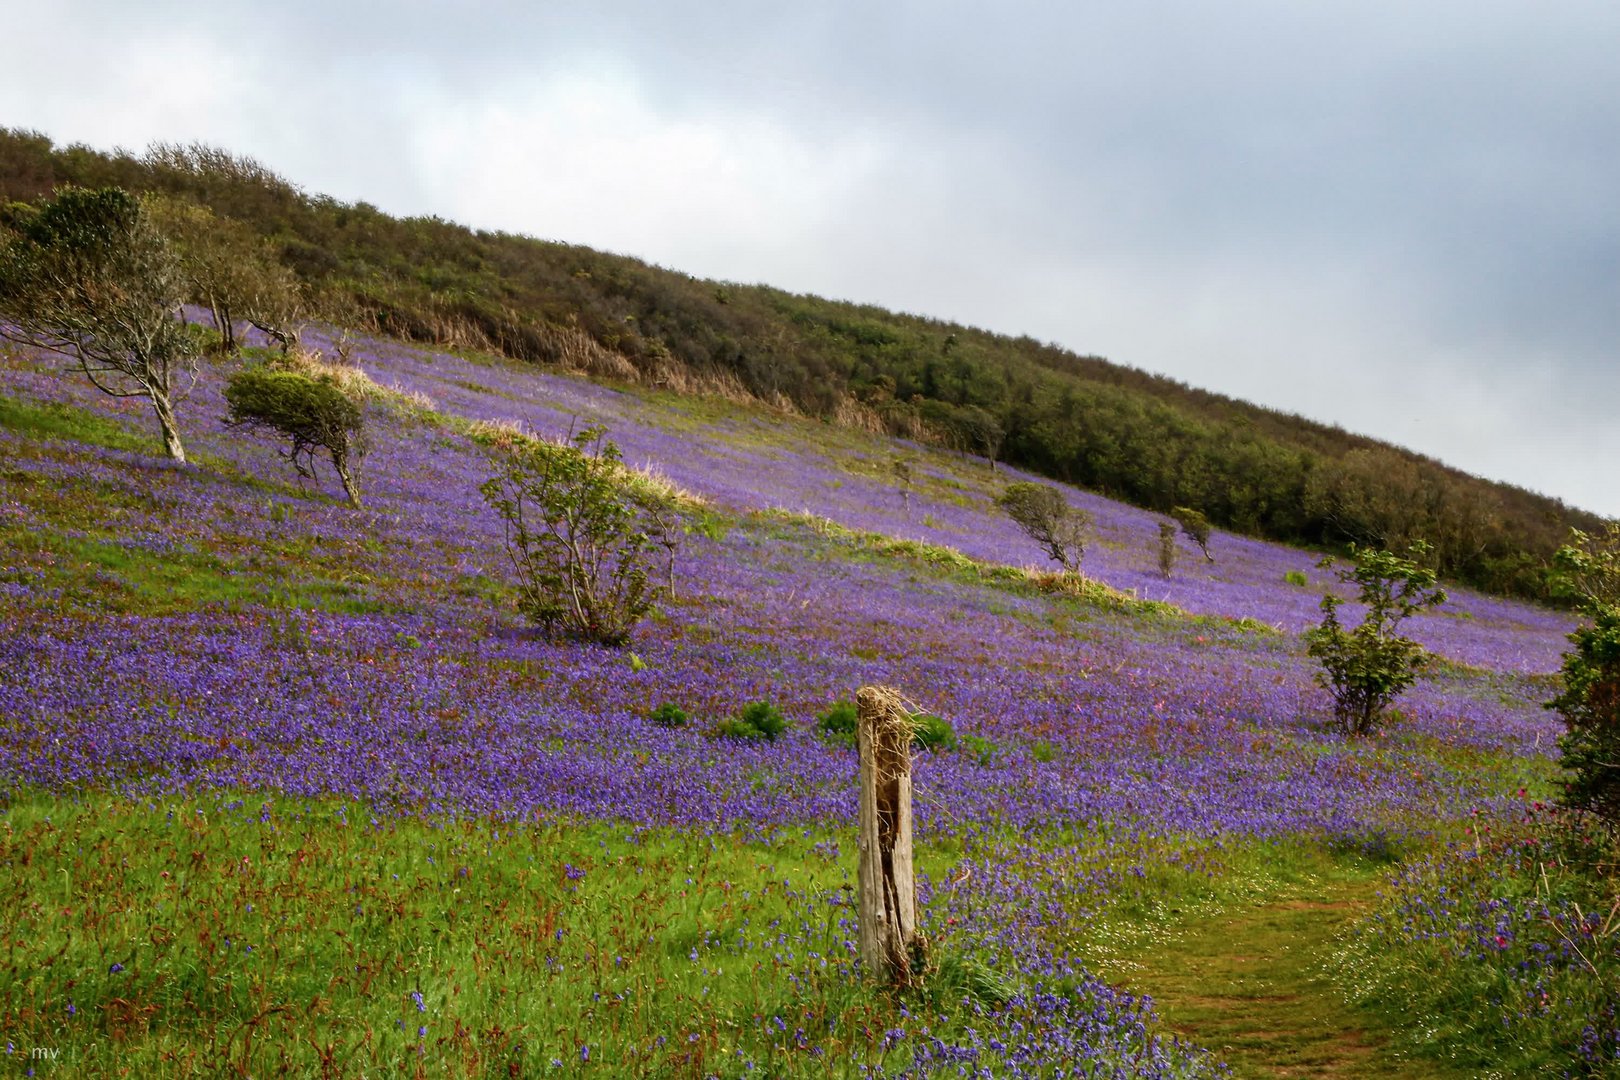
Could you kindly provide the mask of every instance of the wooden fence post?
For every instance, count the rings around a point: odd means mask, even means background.
[[[916,932],[916,890],[913,864],[911,788],[911,716],[898,693],[885,687],[867,686],[857,692],[859,768],[860,772],[858,895],[861,957],[869,972],[902,986],[912,981],[912,948]]]

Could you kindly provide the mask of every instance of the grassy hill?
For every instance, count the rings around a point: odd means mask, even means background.
[[[1591,528],[1595,517],[1528,491],[1482,480],[1392,446],[1030,339],[753,285],[706,281],[626,257],[509,234],[476,231],[435,218],[395,219],[371,206],[310,195],[256,163],[204,148],[159,147],[144,156],[56,146],[36,133],[0,129],[0,200],[34,200],[64,183],[169,192],[197,200],[271,238],[302,282],[315,315],[435,346],[484,349],[523,361],[656,387],[760,401],[807,416],[989,456],[1159,512],[1186,505],[1243,534],[1331,548],[1352,541],[1398,548],[1419,536],[1433,543],[1444,574],[1493,592],[1545,598],[1544,563],[1573,525]]]
[[[1000,1076],[1217,1076],[1195,1008],[1161,1014],[1139,991],[1160,984],[1212,1000],[1216,991],[1166,976],[1165,945],[1217,918],[1348,896],[1363,905],[1389,861],[1480,842],[1481,823],[1505,831],[1550,786],[1555,723],[1542,707],[1571,620],[1548,610],[1471,592],[1417,621],[1415,634],[1440,657],[1374,741],[1337,735],[1299,638],[1326,583],[1311,554],[1224,531],[1161,578],[1153,514],[1071,489],[1098,522],[1086,593],[1050,592],[1022,569],[1042,556],[994,507],[993,496],[1018,471],[781,411],[639,384],[606,385],[486,353],[449,353],[373,339],[357,341],[351,359],[388,394],[372,409],[365,510],[348,507],[332,477],[301,483],[268,442],[223,424],[222,381],[243,359],[209,361],[179,409],[193,463],[159,461],[138,405],[102,397],[29,349],[0,350],[0,896],[8,914],[0,1025],[43,1075],[189,1075],[948,1076],[965,1066]],[[474,425],[516,421],[550,435],[599,421],[635,466],[693,496],[674,598],[622,650],[546,642],[514,614],[498,524],[477,493],[493,467]],[[920,991],[896,996],[860,978],[853,920],[855,758],[816,718],[866,682],[891,683],[954,726],[957,746],[918,755],[915,773],[924,924],[938,962]],[[1413,1017],[1345,1006],[1358,1040],[1292,1045],[1290,1057],[1347,1075],[1384,1075]],[[721,737],[722,721],[759,699],[782,709],[789,729],[773,743]],[[1325,962],[1334,946],[1327,923],[1291,945]],[[667,701],[693,718],[675,729],[648,718]],[[1254,1024],[1293,1022],[1256,1004]],[[1315,977],[1296,950],[1288,978]],[[1548,1014],[1579,1027],[1589,1009]]]

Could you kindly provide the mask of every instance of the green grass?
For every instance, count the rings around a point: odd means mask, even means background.
[[[1378,1011],[1348,1004],[1326,967],[1346,928],[1368,909],[1389,867],[1353,854],[1337,855],[1299,842],[1249,846],[1227,853],[1226,872],[1213,880],[1161,868],[1145,903],[1119,907],[1097,922],[1084,951],[1107,977],[1153,996],[1161,1017],[1174,1030],[1220,1055],[1238,1077],[1443,1077],[1460,1075],[1430,1061],[1414,1065],[1394,1049],[1394,1021]]]
[[[140,803],[97,794],[77,800],[24,791],[0,816],[0,944],[0,1042],[56,1049],[55,1075],[205,1076],[228,1075],[743,1075],[859,1075],[861,1065],[904,1066],[905,1048],[883,1049],[882,1032],[904,1023],[903,1000],[854,975],[853,843],[843,852],[826,836],[792,830],[761,839],[582,822],[535,824],[466,820],[375,819],[358,805],[252,797],[227,804],[225,795]],[[938,974],[924,995],[933,1032],[949,1039],[984,1021],[962,1004],[963,993],[998,1001],[1017,988],[957,942],[937,955]],[[939,873],[957,848],[922,844],[922,868]]]
[[[84,409],[62,404],[36,404],[0,395],[0,427],[34,438],[71,440],[119,450],[150,453],[158,450],[159,444],[155,433],[145,436],[134,434],[117,422]]]

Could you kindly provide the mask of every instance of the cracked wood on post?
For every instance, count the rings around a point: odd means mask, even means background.
[[[860,777],[858,895],[861,956],[869,972],[904,986],[911,980],[911,949],[916,930],[916,889],[913,869],[910,742],[913,734],[911,716],[898,693],[885,687],[863,687],[857,695]]]

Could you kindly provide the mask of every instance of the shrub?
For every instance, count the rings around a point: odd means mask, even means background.
[[[1019,482],[1009,485],[998,498],[997,503],[1027,535],[1041,545],[1052,560],[1060,564],[1066,572],[1077,572],[1080,567],[1091,519],[1089,513],[1070,505],[1058,489],[1042,484]]]
[[[315,453],[326,452],[351,504],[357,508],[362,505],[353,467],[365,452],[364,413],[360,400],[346,391],[334,376],[309,374],[263,365],[232,374],[223,392],[230,410],[226,424],[272,430],[291,442],[283,453],[301,477],[315,477]]]
[[[994,764],[1000,755],[1000,747],[990,739],[974,734],[967,734],[960,737],[960,751],[970,757],[980,766],[988,767]]]
[[[1309,583],[1307,574],[1303,571],[1297,570],[1290,570],[1285,573],[1284,579],[1287,584],[1299,587],[1306,587]]]
[[[690,719],[686,712],[677,704],[670,702],[664,702],[650,712],[647,717],[649,721],[658,726],[672,729],[686,727]]]
[[[667,579],[673,583],[677,523],[674,510],[648,486],[630,482],[619,452],[601,427],[592,425],[561,445],[521,436],[498,439],[492,443],[501,471],[479,489],[503,521],[506,552],[518,576],[519,609],[547,634],[614,645],[626,642],[634,625],[653,608],[661,587],[649,581],[648,567],[656,547],[667,561]]]
[[[1161,520],[1157,523],[1159,540],[1158,553],[1158,567],[1162,577],[1170,579],[1177,555],[1175,541],[1176,526],[1173,522]]]
[[[1383,550],[1351,547],[1352,566],[1338,568],[1330,556],[1319,565],[1332,569],[1340,582],[1357,586],[1359,602],[1368,608],[1361,624],[1352,631],[1345,630],[1336,616],[1342,600],[1330,592],[1322,599],[1323,624],[1306,632],[1309,654],[1323,664],[1317,681],[1333,695],[1336,721],[1348,735],[1370,734],[1392,701],[1412,683],[1428,656],[1419,644],[1394,632],[1402,621],[1414,613],[1445,602],[1445,591],[1435,588],[1436,575],[1420,563],[1429,553],[1428,545],[1418,541],[1404,558]]]
[[[1188,507],[1174,507],[1171,512],[1171,516],[1181,527],[1183,532],[1200,550],[1209,562],[1215,561],[1208,548],[1212,528],[1206,516],[1199,510]]]
[[[737,715],[722,720],[716,727],[714,733],[718,737],[754,741],[758,740],[773,741],[786,729],[786,720],[781,711],[767,701],[763,700],[750,703],[742,708]]]
[[[1591,537],[1577,530],[1555,557],[1556,574],[1565,592],[1571,593],[1591,622],[1568,635],[1573,648],[1564,655],[1562,670],[1563,692],[1547,705],[1560,713],[1567,731],[1560,739],[1561,763],[1565,769],[1564,794],[1565,804],[1595,813],[1611,828],[1620,824],[1620,523],[1610,523],[1602,534]]]
[[[857,738],[858,713],[854,704],[847,701],[838,701],[817,717],[817,726],[826,738],[837,743],[854,746]]]
[[[958,739],[950,723],[942,717],[932,714],[921,713],[914,715],[913,722],[915,726],[912,741],[915,747],[933,752],[942,752],[957,749]]]
[[[721,738],[744,738],[748,740],[763,740],[776,743],[776,737],[787,729],[787,719],[782,715],[782,711],[768,701],[750,701],[734,716],[729,716],[714,726],[714,734]]]
[[[1031,745],[1031,757],[1038,763],[1048,763],[1056,759],[1059,750],[1048,740],[1038,740]]]

